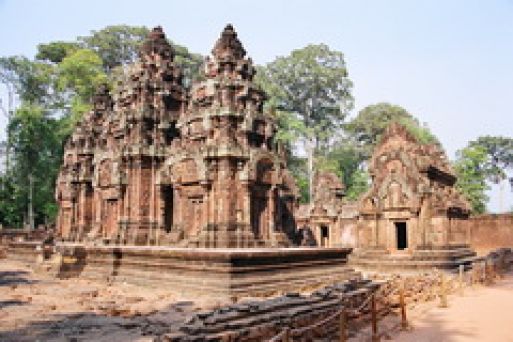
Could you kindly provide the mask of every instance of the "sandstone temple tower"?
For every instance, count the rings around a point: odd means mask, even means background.
[[[228,25],[221,34],[204,66],[203,81],[194,84],[189,94],[182,85],[182,73],[174,62],[174,52],[160,27],[154,28],[142,46],[139,61],[130,67],[125,78],[111,97],[107,88],[101,86],[93,100],[93,109],[77,126],[65,147],[64,161],[58,178],[56,196],[59,204],[58,229],[61,239],[75,241],[101,241],[106,243],[146,245],[168,245],[188,247],[233,247],[288,246],[295,237],[294,206],[297,196],[297,189],[274,140],[276,129],[273,117],[262,112],[265,94],[252,83],[255,70],[232,26]]]
[[[372,187],[359,201],[356,243],[358,250],[352,258],[357,263],[364,265],[374,265],[398,267],[406,266],[451,267],[476,254],[469,247],[469,234],[466,222],[470,212],[468,203],[455,188],[456,177],[443,150],[437,144],[421,144],[401,125],[394,123],[388,127],[375,150],[369,164],[369,172],[372,178]]]

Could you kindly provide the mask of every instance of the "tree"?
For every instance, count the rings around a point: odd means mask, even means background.
[[[345,138],[338,141],[327,153],[325,157],[318,157],[318,159],[325,159],[328,163],[317,163],[319,169],[331,171],[337,174],[341,179],[346,188],[346,195],[347,199],[354,201],[358,199],[360,195],[368,189],[370,180],[368,174],[365,170],[365,164],[366,160],[358,147],[352,139]]]
[[[351,174],[349,179],[346,185],[346,198],[351,201],[355,201],[359,199],[362,194],[366,192],[369,188],[370,184],[370,178],[368,172],[360,168],[358,168]]]
[[[107,77],[102,68],[102,61],[96,53],[90,50],[84,49],[80,49],[65,57],[58,65],[57,89],[64,92],[73,92],[84,101],[89,101],[92,97],[97,86],[107,81]]]
[[[469,143],[469,146],[476,147],[482,147],[486,152],[487,157],[482,167],[486,172],[487,179],[497,184],[501,181],[507,178],[507,170],[513,168],[513,138],[498,136],[483,136]]]
[[[9,197],[9,202],[4,205],[0,209],[4,215],[4,224],[12,226],[20,226],[24,215],[30,225],[44,223],[53,218],[56,211],[56,207],[54,199],[54,190],[55,182],[62,155],[62,147],[60,139],[55,134],[58,129],[58,121],[48,116],[41,106],[24,104],[16,111],[8,127],[8,133],[13,144],[13,154],[15,163],[12,169],[3,177],[4,187],[9,193],[0,195]]]
[[[0,82],[6,86],[12,88],[21,101],[36,103],[42,103],[47,97],[50,89],[52,70],[51,66],[41,62],[36,61],[32,61],[25,57],[21,56],[12,56],[10,57],[0,57]]]
[[[31,60],[22,56],[0,57],[0,83],[7,88],[8,99],[6,107],[0,101],[0,108],[8,120],[6,163],[6,173],[0,177],[0,222],[9,226],[21,226],[24,217],[33,216],[35,224],[52,220],[56,212],[56,206],[53,196],[56,176],[59,168],[64,142],[74,128],[76,123],[91,107],[91,99],[97,85],[105,83],[113,85],[117,72],[124,73],[124,65],[134,62],[139,52],[139,47],[149,32],[147,28],[119,25],[108,27],[70,42],[56,41],[38,45],[36,60]],[[197,75],[203,60],[201,55],[190,53],[185,47],[172,43],[176,54],[175,61],[184,71],[185,85],[190,85],[192,79]],[[9,163],[12,150],[13,163]],[[29,202],[34,209],[29,211]],[[27,215],[31,211],[35,215]]]
[[[64,58],[80,48],[80,45],[76,42],[72,42],[56,41],[45,44],[39,44],[37,47],[37,53],[35,57],[38,60],[43,61],[47,61],[56,64],[61,62]]]
[[[420,125],[417,119],[403,108],[399,106],[386,103],[379,103],[374,105],[370,105],[361,110],[356,117],[345,126],[345,130],[357,143],[362,150],[362,154],[363,158],[367,159],[371,156],[374,149],[385,130],[392,122],[397,122],[405,126],[412,135],[415,136],[420,143],[439,143],[436,137],[432,134],[428,128]]]
[[[477,214],[484,213],[486,209],[486,204],[488,200],[488,197],[485,192],[490,188],[486,183],[486,171],[482,168],[487,159],[487,151],[482,146],[469,146],[457,152],[457,159],[454,164],[454,169],[457,176],[456,188],[467,198],[471,205],[473,213]]]
[[[141,26],[115,25],[108,26],[98,31],[93,30],[89,36],[78,37],[78,41],[82,44],[82,46],[95,52],[101,59],[106,72],[109,73],[114,68],[121,65],[125,65],[134,62],[138,56],[139,48],[143,41],[147,36],[149,32],[148,28]]]
[[[353,99],[351,94],[352,84],[348,77],[346,65],[343,54],[337,51],[331,51],[327,45],[320,44],[318,45],[309,45],[304,48],[295,50],[287,57],[280,57],[258,70],[256,77],[257,84],[272,97],[271,101],[277,108],[290,114],[287,122],[295,121],[301,122],[303,129],[298,131],[300,135],[298,140],[304,143],[308,156],[309,192],[312,193],[312,182],[315,154],[323,149],[327,149],[334,136],[338,133],[347,114],[353,105]],[[287,131],[288,127],[283,127],[279,129]]]
[[[64,130],[63,137],[67,137],[73,129],[76,123],[82,118],[83,114],[91,109],[91,101],[96,88],[101,84],[108,84],[108,76],[103,72],[101,59],[95,52],[85,49],[75,50],[71,55],[65,57],[57,66],[56,88],[60,94],[62,103],[60,106],[63,110],[65,114],[62,127]]]
[[[18,100],[20,101],[43,104],[47,99],[50,91],[52,67],[44,63],[31,61],[25,57],[21,56],[12,56],[10,57],[0,57],[0,81],[6,88],[8,100],[6,108],[0,100],[0,108],[7,119],[7,126],[11,122]],[[10,170],[11,148],[12,144],[9,135],[7,135],[5,158],[5,171]]]
[[[78,42],[82,48],[91,49],[102,59],[104,71],[109,75],[113,73],[116,68],[135,62],[139,54],[139,48],[148,35],[150,30],[144,26],[112,25],[97,31],[92,31],[90,36],[78,37]],[[185,47],[170,41],[169,42],[175,50],[175,62],[181,67],[184,74],[184,78],[185,86],[189,87],[192,81],[199,75],[199,71],[203,62],[203,55],[192,53]]]
[[[200,79],[200,71],[204,61],[204,57],[200,54],[192,53],[185,47],[170,41],[170,43],[173,47],[175,51],[175,57],[174,61],[181,69],[183,73],[183,84],[186,88],[190,88],[192,82]]]

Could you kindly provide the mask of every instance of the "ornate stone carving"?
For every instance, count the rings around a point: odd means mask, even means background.
[[[174,51],[160,27],[153,29],[140,49],[140,61],[128,67],[112,98],[106,86],[99,88],[93,100],[93,111],[85,116],[66,145],[65,157],[57,188],[57,198],[60,204],[59,229],[63,239],[83,240],[89,239],[128,244],[162,244],[186,246],[233,247],[290,245],[295,232],[293,213],[297,190],[273,139],[276,131],[273,117],[262,112],[265,94],[253,84],[254,68],[232,26],[227,25],[205,63],[205,81],[193,84],[189,95],[183,87],[181,72],[174,62]],[[71,187],[83,188],[82,197],[71,198],[68,194]],[[78,178],[79,170],[88,170],[84,177]]]

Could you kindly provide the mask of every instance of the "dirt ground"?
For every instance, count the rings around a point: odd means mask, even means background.
[[[509,272],[503,279],[496,281],[494,285],[484,286],[479,285],[474,288],[466,288],[463,294],[453,294],[448,297],[448,308],[440,308],[437,302],[422,304],[410,311],[409,319],[412,327],[410,331],[400,333],[391,337],[393,341],[405,342],[409,341],[422,342],[501,342],[513,342],[513,272]]]
[[[23,263],[0,259],[0,341],[150,341],[154,337],[171,329],[181,323],[193,312],[208,309],[219,303],[195,303],[190,300],[178,299],[173,293],[172,289],[150,289],[117,283],[114,285],[78,279],[59,280],[44,274],[36,273]]]
[[[473,287],[466,287],[463,291],[448,295],[448,308],[439,308],[440,303],[439,299],[433,301],[420,303],[413,307],[410,305],[407,310],[407,315],[409,326],[404,332],[400,330],[400,317],[389,316],[378,323],[378,329],[382,340],[404,342],[513,342],[513,270],[491,285],[477,285]],[[371,341],[370,326],[358,333],[350,342],[366,342]]]
[[[58,280],[47,274],[36,272],[23,263],[1,259],[0,264],[0,341],[150,341],[156,336],[172,330],[194,312],[207,310],[222,304],[213,302],[196,302],[179,298],[171,289],[150,289],[119,283],[113,285],[80,279]],[[509,272],[504,278],[491,285],[465,289],[463,294],[453,294],[448,297],[449,308],[438,308],[438,301],[425,303],[408,308],[408,317],[411,327],[408,331],[400,332],[398,328],[398,317],[390,317],[380,322],[379,327],[383,340],[424,342],[513,341],[513,272]],[[368,327],[353,337],[351,341],[370,341],[370,332]]]

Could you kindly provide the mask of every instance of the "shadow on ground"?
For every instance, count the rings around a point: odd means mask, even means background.
[[[0,332],[0,341],[26,342],[41,341],[95,341],[104,342],[131,341],[143,341],[146,336],[150,341],[155,337],[174,330],[187,319],[192,310],[193,303],[188,301],[174,303],[162,310],[151,314],[131,317],[110,316],[102,313],[83,312],[64,315],[60,314],[55,315],[50,319],[42,321],[36,321],[15,329]]]
[[[23,301],[17,300],[3,300],[5,301],[0,301],[0,309],[3,309],[12,306],[18,306],[25,305],[28,303]]]
[[[0,274],[0,286],[8,286],[17,285],[30,284],[34,284],[38,282],[37,280],[33,280],[28,278],[30,274],[29,272],[25,271],[1,271]]]

